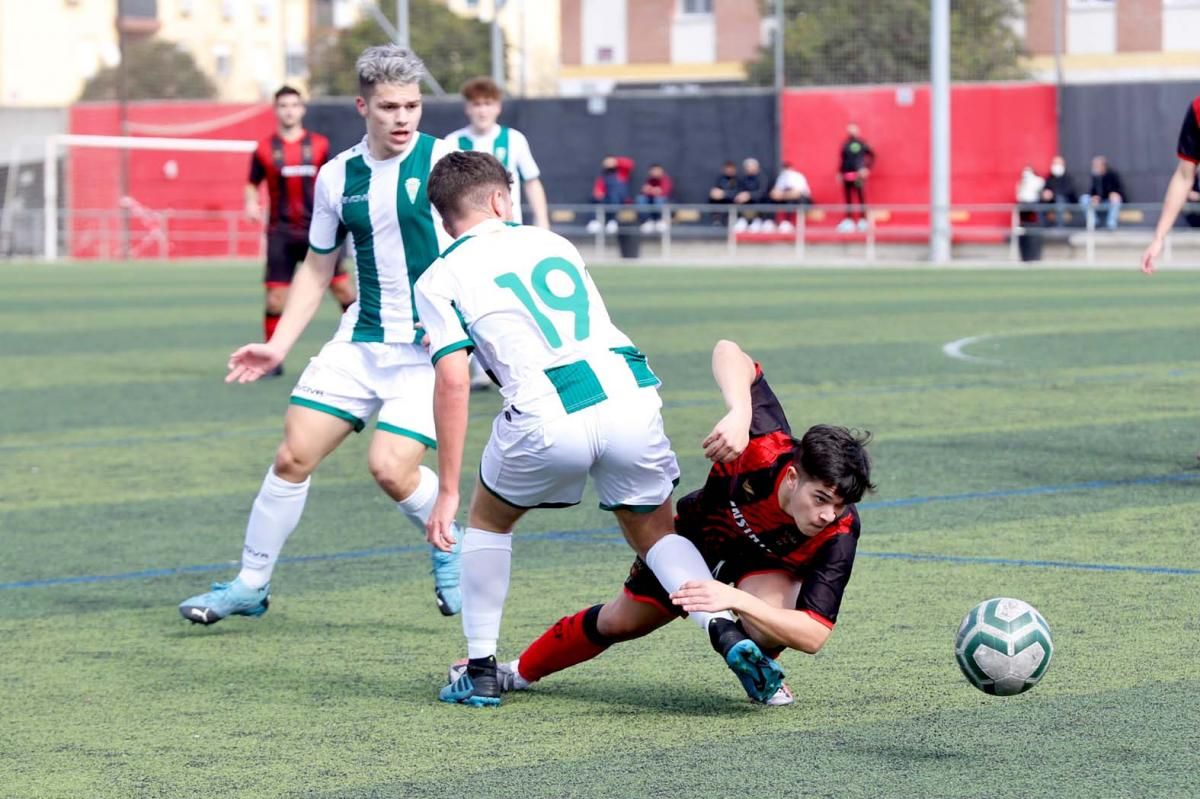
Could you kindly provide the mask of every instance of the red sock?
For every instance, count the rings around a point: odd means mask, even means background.
[[[601,638],[594,625],[602,604],[579,611],[574,616],[563,617],[538,638],[519,657],[519,672],[524,679],[532,682],[595,657],[607,649],[609,644],[597,644],[593,638]]]
[[[264,342],[269,341],[275,331],[281,316],[280,314],[273,314],[269,312],[265,312],[263,325],[264,335]]]

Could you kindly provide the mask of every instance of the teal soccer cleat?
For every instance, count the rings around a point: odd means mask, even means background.
[[[443,687],[439,692],[439,700],[444,702],[462,704],[474,707],[495,707],[501,705],[500,686],[497,676],[497,665],[494,655],[489,657],[469,660],[465,672],[461,673],[453,682]]]
[[[197,624],[211,625],[230,615],[238,615],[256,617],[263,615],[269,608],[269,584],[257,589],[246,586],[238,578],[228,583],[213,582],[210,591],[187,599],[179,605],[179,612],[183,618]]]
[[[452,616],[461,612],[462,600],[460,587],[461,564],[462,530],[455,523],[454,530],[456,542],[452,551],[448,553],[440,550],[435,547],[431,547],[432,572],[434,576],[435,597],[439,611],[445,616]]]
[[[783,683],[784,672],[775,660],[765,655],[753,640],[747,638],[733,645],[726,653],[725,658],[731,670],[737,675],[750,699],[761,704],[783,704],[774,700]]]

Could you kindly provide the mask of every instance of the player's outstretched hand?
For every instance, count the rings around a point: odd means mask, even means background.
[[[268,344],[256,343],[245,345],[231,354],[227,366],[229,370],[224,382],[230,383],[234,382],[241,383],[253,382],[280,365],[284,359],[286,353],[280,352]]]
[[[1143,273],[1149,275],[1154,273],[1155,269],[1154,261],[1161,252],[1164,243],[1156,237],[1147,248],[1143,254],[1141,261],[1141,268]]]
[[[742,413],[735,410],[728,413],[721,419],[702,443],[705,457],[716,463],[727,463],[736,460],[745,450],[749,441],[749,422]]]
[[[673,604],[690,613],[696,611],[710,613],[736,609],[743,592],[718,580],[711,580],[689,581],[682,584],[678,590],[670,594]]]
[[[453,532],[452,527],[459,505],[459,495],[439,491],[433,510],[426,524],[427,540],[430,544],[442,551],[450,552],[456,541]]]

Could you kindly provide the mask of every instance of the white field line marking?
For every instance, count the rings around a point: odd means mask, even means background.
[[[964,352],[964,348],[978,342],[995,337],[989,334],[966,337],[946,343],[941,349],[947,357],[968,362],[998,365],[1003,365],[1003,361],[970,355]]]

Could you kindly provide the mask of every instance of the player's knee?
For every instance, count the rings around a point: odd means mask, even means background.
[[[296,451],[285,440],[279,447],[276,454],[274,465],[275,472],[279,477],[292,482],[301,482],[309,477],[317,465],[317,459]]]
[[[420,471],[415,465],[409,465],[385,453],[378,453],[372,452],[368,458],[368,468],[376,482],[388,495],[398,499],[411,495],[417,488],[420,482]]]

